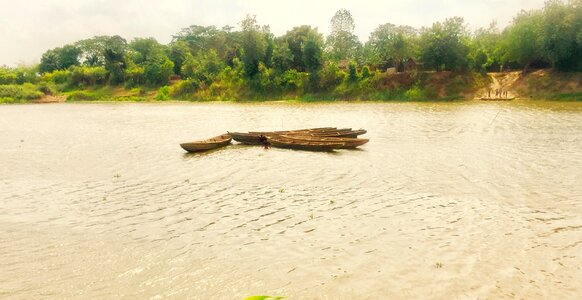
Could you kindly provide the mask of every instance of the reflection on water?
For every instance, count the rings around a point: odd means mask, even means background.
[[[445,104],[163,104],[79,104],[0,106],[0,298],[142,298],[238,299],[255,294],[285,295],[293,299],[486,298],[578,298],[582,287],[582,185],[582,104],[541,102],[479,103]],[[359,150],[316,153],[236,145],[202,154],[186,154],[177,144],[230,131],[273,130],[327,126],[366,128],[371,141]]]

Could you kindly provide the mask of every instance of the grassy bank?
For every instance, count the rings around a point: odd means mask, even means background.
[[[391,74],[376,72],[352,81],[345,79],[317,89],[309,88],[309,80],[301,77],[293,88],[262,87],[258,88],[252,83],[225,77],[206,85],[188,80],[175,79],[167,86],[158,87],[144,86],[114,86],[102,84],[80,85],[63,82],[58,83],[40,80],[36,83],[0,85],[0,103],[16,103],[43,102],[43,99],[57,97],[61,100],[73,102],[77,101],[146,102],[174,100],[183,101],[266,101],[289,100],[300,102],[345,101],[453,101],[473,99],[478,90],[487,89],[492,79],[477,73],[429,72],[416,72]],[[538,99],[562,101],[582,101],[582,73],[562,73],[549,70],[540,70],[524,75],[508,73],[507,78],[510,82],[504,88],[514,91],[523,99]]]

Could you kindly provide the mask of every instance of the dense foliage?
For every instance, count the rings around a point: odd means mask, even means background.
[[[419,86],[422,81],[421,71],[450,71],[467,74],[513,69],[521,69],[525,72],[534,67],[552,67],[560,71],[582,71],[582,0],[550,0],[543,9],[520,12],[509,26],[502,31],[493,23],[488,27],[471,32],[462,18],[454,17],[421,29],[387,23],[377,26],[364,45],[354,33],[356,24],[349,10],[341,9],[330,19],[330,34],[325,38],[316,28],[306,25],[295,27],[279,37],[273,36],[268,26],[260,25],[255,16],[248,16],[239,23],[240,30],[227,26],[222,28],[194,25],[179,31],[168,45],[161,44],[153,38],[136,38],[129,42],[119,36],[98,36],[46,51],[36,68],[0,68],[0,85],[44,84],[47,92],[53,89],[63,91],[100,86],[157,87],[170,85],[157,95],[161,100],[169,97],[195,99],[229,99],[311,94],[349,96],[356,88],[359,93],[401,95],[417,98],[432,93],[424,86]],[[414,73],[410,76],[393,77],[391,84],[387,78],[398,73]],[[36,93],[28,93],[24,98],[38,97]],[[15,87],[7,87],[3,91],[12,91]]]

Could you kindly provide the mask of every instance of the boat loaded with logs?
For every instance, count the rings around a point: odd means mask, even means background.
[[[358,136],[366,133],[367,131],[363,129],[353,130],[350,128],[322,127],[323,128],[313,128],[283,131],[238,132],[232,132],[204,141],[181,144],[182,148],[189,152],[194,152],[212,149],[228,145],[230,140],[224,144],[219,144],[220,140],[227,136],[242,144],[253,145],[260,145],[267,148],[271,147],[313,151],[330,151],[338,149],[354,149],[369,142],[369,139],[358,138]],[[209,144],[207,149],[204,149],[204,144]]]

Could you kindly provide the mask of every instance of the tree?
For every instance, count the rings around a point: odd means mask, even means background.
[[[196,80],[198,82],[203,82],[209,85],[216,79],[220,72],[224,69],[225,65],[219,57],[215,50],[211,49],[208,53],[204,53],[200,52],[197,56],[192,56],[183,64],[182,74],[188,78]]]
[[[533,62],[544,59],[544,55],[541,36],[540,34],[543,16],[539,11],[523,11],[514,18],[513,23],[504,31],[502,43],[503,53],[502,59],[505,63],[516,62],[523,67],[523,72],[526,73]]]
[[[276,44],[273,52],[272,63],[273,68],[280,73],[282,73],[291,68],[294,60],[294,57],[286,41],[279,40]]]
[[[279,39],[287,43],[290,51],[293,56],[293,60],[291,68],[295,69],[301,72],[305,72],[306,70],[304,57],[304,47],[306,42],[310,37],[317,36],[322,36],[318,33],[317,29],[307,25],[295,27],[280,38]],[[321,38],[321,43],[320,47],[323,48],[323,38]]]
[[[472,40],[471,55],[474,61],[474,69],[480,71],[484,71],[488,68],[493,67],[498,67],[502,65],[500,42],[502,37],[496,22],[492,22],[488,28],[481,28],[477,29]]]
[[[232,66],[232,61],[237,55],[241,46],[240,45],[240,32],[232,32],[233,27],[229,26],[226,26],[219,29],[214,26],[205,26],[193,25],[187,28],[183,28],[180,32],[173,36],[172,42],[174,43],[179,41],[187,44],[192,55],[196,55],[202,51],[215,50],[219,57],[226,63]]]
[[[183,41],[175,41],[170,44],[168,52],[168,58],[173,62],[174,66],[174,73],[177,75],[182,75],[181,71],[182,67],[187,60],[192,57],[187,43]]]
[[[46,51],[41,58],[41,62],[39,66],[39,70],[41,73],[50,72],[57,70],[64,70],[70,67],[79,65],[79,58],[83,51],[78,47],[74,45],[65,45],[65,46]]]
[[[452,70],[456,71],[468,68],[469,40],[469,34],[463,19],[459,17],[454,17],[445,20],[443,23],[439,22],[434,23],[430,29],[424,29],[421,35],[421,56],[425,66],[441,71],[442,69],[447,70]]]
[[[244,65],[245,73],[249,78],[253,77],[259,72],[259,63],[264,62],[267,45],[264,33],[261,29],[256,20],[256,16],[247,15],[247,17],[240,23],[243,30],[242,33],[242,61]]]
[[[417,30],[408,26],[398,26],[391,24],[383,24],[378,27],[371,35],[366,47],[370,50],[370,62],[383,68],[387,68],[388,62],[392,59],[398,72],[402,70],[401,66],[405,59],[414,56],[416,37],[417,39]]]
[[[126,56],[127,50],[127,44],[126,40],[119,36],[112,36],[105,39],[103,47],[103,53],[104,65],[109,74],[110,83],[115,84],[122,83],[124,79],[124,72],[127,66]]]
[[[582,0],[572,1],[568,4],[564,4],[562,1],[556,0],[547,1],[543,11],[543,23],[541,26],[541,42],[547,57],[555,68],[562,71],[573,71],[578,70],[582,71]]]
[[[132,51],[131,56],[132,60],[135,64],[143,69],[143,76],[146,83],[152,85],[157,85],[168,84],[169,78],[173,71],[174,64],[166,55],[164,46],[160,44],[153,38],[135,38],[129,45],[129,47]]]
[[[316,30],[309,33],[306,39],[302,48],[302,53],[303,63],[305,70],[311,73],[315,73],[321,69],[323,65],[323,37]]]
[[[350,12],[346,9],[338,10],[331,20],[330,34],[327,38],[326,45],[327,43],[327,50],[331,59],[337,61],[342,61],[356,59],[362,46],[357,36],[354,34],[355,24]]]

